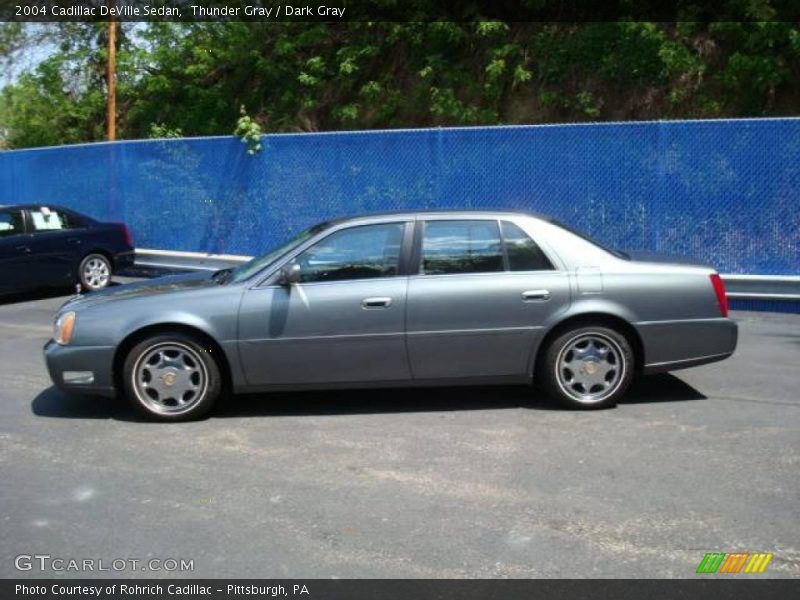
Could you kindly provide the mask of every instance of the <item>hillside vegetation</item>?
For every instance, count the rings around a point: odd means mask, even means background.
[[[664,23],[640,22],[574,23],[437,22],[431,23],[196,23],[121,24],[118,51],[118,131],[121,138],[231,134],[243,110],[265,132],[556,122],[795,115],[800,104],[800,32],[796,23],[766,21],[762,22]],[[0,51],[9,69],[16,64],[18,73],[0,93],[0,132],[6,147],[17,148],[91,141],[104,139],[106,25],[69,23],[34,27],[5,24],[0,31]],[[33,67],[19,70],[20,59],[34,46],[47,55]],[[768,11],[769,2],[756,0],[750,4]]]

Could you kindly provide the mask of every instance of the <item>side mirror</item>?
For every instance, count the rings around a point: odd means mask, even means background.
[[[281,270],[278,281],[280,285],[290,286],[299,282],[301,273],[301,266],[297,263],[294,262],[284,266]]]

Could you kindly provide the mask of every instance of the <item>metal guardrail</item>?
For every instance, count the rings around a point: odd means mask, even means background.
[[[722,274],[721,276],[725,284],[728,298],[740,300],[761,300],[785,302],[800,302],[800,276],[759,275],[737,274]],[[251,260],[251,256],[215,254],[144,249],[137,249],[135,263],[137,267],[175,271],[214,270],[235,266]]]
[[[189,252],[156,250],[148,249],[135,249],[135,263],[136,267],[168,270],[172,271],[215,270],[235,266],[251,260],[250,256],[219,254],[212,254]]]
[[[725,284],[728,299],[753,300],[761,300],[795,302],[800,301],[800,276],[757,275],[735,274],[725,274],[721,275]]]

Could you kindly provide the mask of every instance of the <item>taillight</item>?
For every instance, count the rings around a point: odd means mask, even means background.
[[[133,243],[131,234],[129,230],[125,224],[120,224],[124,237],[125,243],[129,246],[133,246]]]
[[[713,273],[715,274],[710,275],[711,282],[715,292],[720,309],[721,315],[723,317],[728,317],[728,301],[725,289],[724,284],[719,274]]]

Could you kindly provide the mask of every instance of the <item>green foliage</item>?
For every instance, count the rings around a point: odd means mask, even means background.
[[[242,143],[246,144],[248,154],[251,155],[257,154],[262,148],[261,143],[262,131],[260,125],[246,113],[245,106],[240,106],[240,117],[237,122],[234,132],[235,136],[239,137]]]
[[[105,97],[103,91],[77,85],[72,87],[59,68],[60,62],[47,62],[42,64],[32,73],[24,74],[15,85],[6,87],[0,96],[0,127],[6,130],[6,144],[13,148],[57,145],[103,139],[105,116]]]
[[[173,139],[182,138],[183,134],[181,128],[170,128],[163,124],[159,123],[152,123],[147,136],[152,139]]]
[[[734,18],[772,18],[772,0],[729,0],[726,6],[732,20],[721,22],[691,22],[703,7],[681,3],[687,20],[676,23],[618,22],[550,23],[501,22],[201,23],[122,23],[118,54],[118,129],[121,137],[135,138],[179,132],[189,136],[226,134],[233,130],[256,153],[262,131],[302,131],[564,121],[793,115],[800,104],[800,34],[796,22],[737,22]],[[103,139],[105,122],[105,24],[66,23],[40,28],[38,42],[17,25],[0,28],[0,57],[13,62],[25,44],[39,43],[54,50],[42,63],[8,83],[0,95],[0,132],[10,148]],[[243,104],[250,110],[250,116],[238,112]]]

